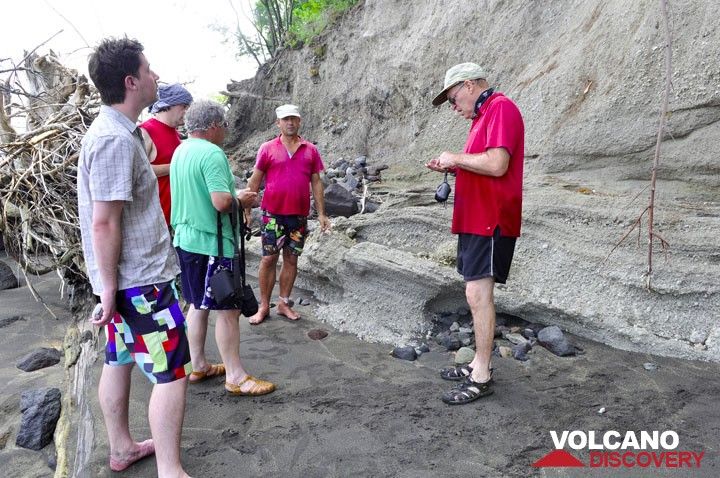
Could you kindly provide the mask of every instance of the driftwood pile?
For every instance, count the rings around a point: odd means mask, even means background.
[[[23,266],[24,272],[45,273],[55,269],[63,280],[63,285],[77,286],[87,284],[82,257],[77,205],[76,176],[81,139],[98,111],[100,104],[98,95],[92,92],[86,79],[61,65],[51,54],[40,57],[28,56],[20,67],[0,86],[5,100],[0,117],[2,136],[0,143],[0,228],[7,251]],[[18,125],[26,131],[19,134],[13,125]],[[17,98],[15,103],[8,102],[8,98]]]

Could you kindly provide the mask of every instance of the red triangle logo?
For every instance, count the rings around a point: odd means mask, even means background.
[[[555,449],[531,465],[534,467],[585,467],[586,465],[568,452],[562,449]]]

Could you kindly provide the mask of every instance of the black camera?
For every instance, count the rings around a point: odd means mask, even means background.
[[[451,187],[447,181],[447,177],[448,173],[445,172],[444,180],[437,188],[435,194],[435,200],[438,202],[446,202],[451,192]]]

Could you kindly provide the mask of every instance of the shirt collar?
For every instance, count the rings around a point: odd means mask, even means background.
[[[109,106],[105,105],[101,105],[100,109],[100,113],[104,114],[110,117],[121,125],[128,130],[131,134],[135,134],[138,127],[135,123],[119,111]]]
[[[305,145],[309,144],[309,141],[302,137],[300,137],[300,145]],[[281,135],[278,135],[276,138],[276,143],[282,145]]]
[[[475,105],[475,109],[476,115],[481,114],[481,110],[484,103],[485,104],[487,99],[491,97],[494,92],[494,88],[488,88],[487,90],[483,91],[476,101]]]

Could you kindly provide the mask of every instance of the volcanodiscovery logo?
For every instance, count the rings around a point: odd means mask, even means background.
[[[555,449],[534,463],[532,467],[579,467],[610,468],[700,468],[705,452],[678,449],[680,442],[678,434],[673,431],[628,431],[624,433],[612,430],[602,432],[573,430],[567,431],[549,431]],[[585,462],[566,450],[566,446],[575,451],[589,450],[589,459]]]

